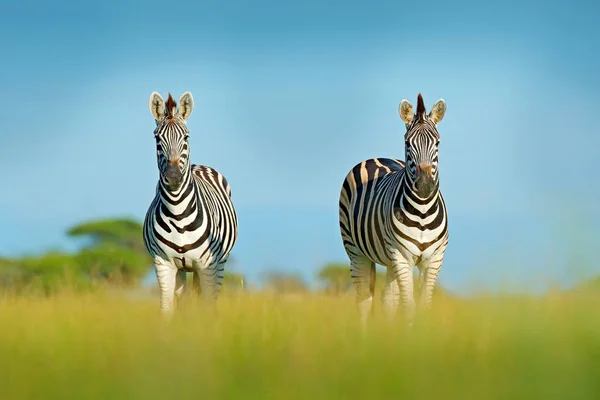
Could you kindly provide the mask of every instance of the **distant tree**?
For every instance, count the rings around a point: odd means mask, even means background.
[[[111,219],[95,220],[76,225],[70,228],[66,233],[72,237],[84,237],[90,240],[91,244],[87,247],[96,247],[106,245],[111,245],[130,249],[141,254],[147,254],[143,239],[143,225],[135,220],[127,218]]]
[[[337,263],[328,263],[318,273],[318,278],[324,285],[326,292],[333,294],[338,295],[351,290],[352,288],[352,284],[350,272],[350,265]]]
[[[31,279],[32,273],[22,267],[19,263],[14,260],[4,258],[0,258],[0,287],[13,289],[24,286]]]
[[[269,271],[264,274],[264,289],[278,294],[306,292],[308,290],[307,286],[302,277],[297,274],[289,273],[278,271]]]
[[[152,264],[152,260],[145,247],[143,240],[143,228],[142,224],[131,219],[112,219],[91,221],[74,226],[67,231],[70,237],[83,237],[89,239],[89,244],[82,249],[76,257],[82,268],[91,278],[100,279],[127,284],[137,283],[148,271]]]
[[[351,268],[349,264],[339,263],[327,263],[318,273],[318,277],[324,286],[325,291],[328,293],[337,295],[349,292],[352,292],[353,288],[351,277]],[[385,281],[385,273],[380,270],[376,270],[375,283],[375,290],[377,291],[381,290]]]
[[[9,259],[0,259],[0,286],[17,290],[35,286],[49,293],[62,284],[79,287],[88,287],[95,281],[114,283],[137,284],[152,265],[152,261],[144,246],[141,224],[131,219],[109,219],[86,222],[70,228],[67,232],[70,237],[80,237],[88,240],[79,252],[70,253],[51,251],[38,256]]]
[[[49,252],[40,256],[19,258],[10,260],[4,259],[0,264],[0,283],[3,287],[18,291],[26,289],[31,289],[40,290],[46,293],[51,293],[57,289],[62,285],[68,285],[72,288],[88,286],[86,280],[82,276],[80,266],[75,258],[71,254],[58,252]]]
[[[130,249],[108,244],[104,244],[90,248],[82,249],[79,253],[74,256],[81,266],[81,270],[92,279],[97,280],[106,280],[113,283],[121,283],[130,285],[138,283],[147,273],[152,264],[152,260],[148,255],[137,252]]]

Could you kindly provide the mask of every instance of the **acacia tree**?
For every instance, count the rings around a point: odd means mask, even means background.
[[[301,276],[297,274],[274,270],[263,273],[263,277],[264,287],[266,291],[270,291],[278,294],[306,292],[308,289],[306,284]]]
[[[0,259],[0,286],[14,290],[21,290],[28,287],[41,289],[48,294],[65,283],[72,287],[87,287],[94,281],[100,280],[114,283],[137,284],[152,265],[152,261],[143,244],[142,224],[132,219],[108,219],[87,222],[74,226],[67,231],[68,236],[81,239],[85,242],[80,251],[73,253],[61,251],[49,251],[39,255],[6,259]]]
[[[109,219],[86,222],[72,227],[67,232],[70,237],[84,238],[88,243],[75,255],[83,271],[95,279],[105,279],[109,281],[130,284],[138,283],[152,265],[152,260],[145,247],[143,240],[143,227],[141,223],[131,219],[125,218],[121,219]]]
[[[76,225],[70,228],[66,233],[71,237],[83,237],[90,241],[89,247],[95,247],[107,244],[129,249],[137,252],[141,254],[147,254],[143,239],[143,226],[140,222],[127,218],[119,219],[107,219],[91,221]]]
[[[350,273],[350,266],[346,264],[334,263],[328,263],[318,273],[318,278],[324,286],[326,292],[333,294],[338,295],[351,290],[352,284]]]
[[[350,270],[351,268],[349,264],[339,263],[327,263],[318,273],[318,278],[323,285],[326,292],[337,295],[345,293],[352,290],[352,283]],[[382,287],[385,280],[385,274],[380,271],[376,271],[376,290],[381,290]]]

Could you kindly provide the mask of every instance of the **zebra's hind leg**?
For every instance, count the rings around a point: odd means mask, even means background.
[[[400,295],[400,289],[398,283],[396,279],[395,273],[393,268],[387,268],[386,281],[383,290],[382,296],[383,310],[388,318],[392,318],[396,310],[399,303]]]
[[[160,290],[160,309],[164,316],[171,317],[173,310],[173,306],[175,291],[177,268],[159,257],[156,257],[155,262],[155,269]]]
[[[366,328],[367,319],[372,311],[373,300],[375,281],[375,263],[369,259],[363,258],[351,258],[351,277],[357,296],[357,302],[360,314],[363,329]]]
[[[400,301],[404,313],[405,319],[409,327],[411,327],[415,314],[415,310],[416,306],[414,297],[413,268],[405,259],[398,260],[393,268],[393,274],[398,285]]]

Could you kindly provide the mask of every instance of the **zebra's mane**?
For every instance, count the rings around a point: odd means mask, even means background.
[[[170,93],[169,92],[168,97],[168,98],[165,105],[166,110],[167,118],[173,118],[175,115],[176,108],[177,106],[176,102],[172,97]]]
[[[423,120],[425,119],[426,111],[423,98],[422,97],[421,93],[418,94],[416,116],[418,120]]]

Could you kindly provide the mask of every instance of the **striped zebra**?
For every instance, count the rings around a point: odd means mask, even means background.
[[[384,309],[388,314],[394,312],[400,301],[410,326],[416,311],[416,305],[413,293],[413,270],[416,265],[419,271],[419,307],[430,309],[434,286],[442,263],[448,240],[447,212],[439,186],[438,163],[439,134],[436,127],[445,115],[446,105],[443,99],[437,101],[428,115],[422,97],[419,92],[416,114],[413,114],[413,106],[406,100],[401,101],[398,111],[406,126],[405,145],[406,169],[403,161],[385,158],[372,158],[359,163],[348,173],[342,186],[339,203],[340,228],[343,244],[351,263],[351,278],[357,294],[357,300],[363,325],[372,309],[375,281],[375,263],[387,267],[387,275],[382,297]]]
[[[179,100],[179,108],[169,93],[166,104],[158,92],[152,92],[149,101],[149,108],[156,121],[155,135],[159,176],[155,196],[146,214],[144,224],[144,241],[147,249],[153,258],[161,295],[160,306],[162,312],[171,315],[175,295],[179,296],[184,292],[186,273],[193,272],[193,287],[205,297],[213,300],[218,297],[223,280],[225,264],[236,241],[238,226],[237,216],[231,198],[230,187],[224,176],[214,169],[206,166],[190,164],[187,119],[192,112],[194,104],[191,92],[184,93]]]

